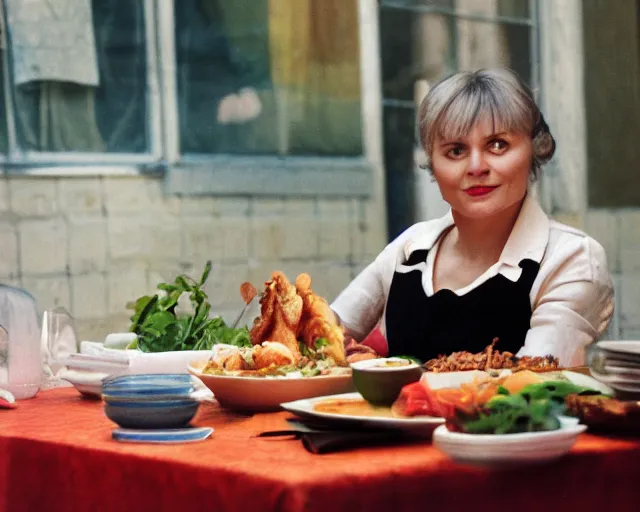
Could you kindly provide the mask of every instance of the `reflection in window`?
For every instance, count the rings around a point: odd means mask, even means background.
[[[358,155],[362,154],[358,23],[357,0],[182,0],[175,3],[177,73],[181,153],[273,154],[278,155]]]
[[[20,0],[5,0],[11,45],[17,141],[23,150],[57,152],[113,152],[122,153],[143,152],[148,149],[149,118],[146,97],[147,71],[143,0],[80,0],[72,11],[62,3],[25,4]]]

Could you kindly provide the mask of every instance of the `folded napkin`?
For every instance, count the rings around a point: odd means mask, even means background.
[[[187,366],[191,363],[207,360],[219,350],[230,346],[217,344],[212,351],[180,351],[148,353],[137,350],[127,350],[107,348],[101,343],[86,341],[80,343],[80,352],[72,354],[55,362],[64,368],[59,372],[58,378],[71,383],[76,387],[80,386],[97,390],[94,394],[99,394],[102,381],[107,376],[169,373],[176,374],[188,374]],[[192,377],[195,389],[192,397],[201,401],[210,401],[214,398],[212,393],[197,377]]]
[[[289,437],[295,440],[300,440],[307,451],[314,454],[324,454],[355,449],[363,447],[406,443],[416,439],[402,431],[387,429],[364,429],[357,427],[350,427],[322,424],[294,418],[286,420],[293,426],[289,430],[269,431],[258,434],[258,438]]]
[[[187,366],[192,362],[208,360],[215,351],[180,351],[149,353],[136,350],[123,350],[107,348],[100,343],[83,341],[80,347],[80,353],[70,355],[60,362],[69,368],[100,372],[133,374],[176,373],[182,374],[187,373]]]

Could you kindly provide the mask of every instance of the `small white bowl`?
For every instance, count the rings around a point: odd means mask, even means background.
[[[552,461],[561,457],[568,453],[575,443],[579,435],[586,430],[587,426],[578,424],[573,417],[561,419],[561,429],[545,432],[518,433],[501,435],[483,434],[469,434],[449,431],[445,424],[435,429],[433,436],[433,445],[457,462],[473,465],[497,467],[504,466],[536,464]]]

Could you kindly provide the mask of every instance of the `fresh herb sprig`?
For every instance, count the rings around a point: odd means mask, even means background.
[[[131,348],[137,348],[144,352],[158,352],[192,350],[209,350],[213,345],[221,343],[239,346],[247,346],[251,345],[248,329],[246,327],[237,329],[227,326],[221,317],[210,318],[211,305],[203,288],[211,272],[212,264],[208,260],[201,278],[197,281],[184,274],[176,277],[173,283],[161,283],[156,287],[165,293],[163,295],[143,296],[126,306],[134,311],[131,320],[130,331],[136,334],[137,338]],[[180,315],[175,311],[183,294],[188,294],[193,313]]]

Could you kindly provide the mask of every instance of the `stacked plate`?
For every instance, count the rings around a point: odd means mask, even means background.
[[[604,341],[597,343],[590,358],[590,373],[597,379],[612,388],[617,395],[640,397],[640,341]]]
[[[105,403],[105,415],[121,428],[114,431],[113,438],[119,440],[153,442],[181,442],[198,440],[208,437],[214,429],[192,429],[189,424],[197,412],[200,402],[194,394],[195,390],[191,376],[179,374],[155,374],[151,375],[127,375],[106,378],[102,383],[102,396]]]

